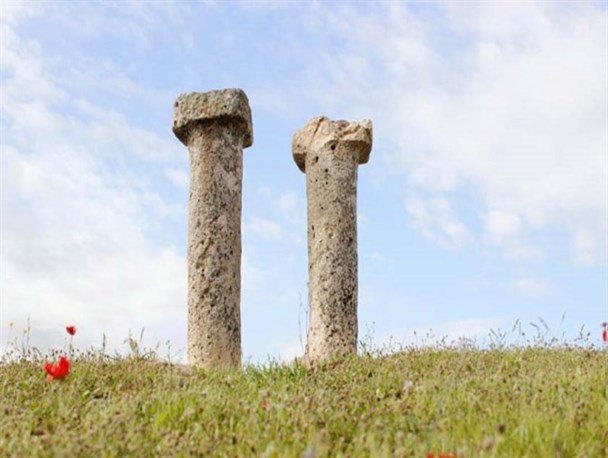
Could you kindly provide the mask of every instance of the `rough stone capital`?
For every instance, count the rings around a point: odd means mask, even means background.
[[[357,164],[363,164],[368,162],[372,146],[372,122],[367,119],[359,122],[333,121],[324,116],[320,116],[310,119],[305,126],[294,133],[292,141],[292,151],[294,160],[301,171],[305,172],[306,155],[311,151],[320,151],[328,149],[334,151],[340,146],[356,151]]]
[[[187,146],[190,129],[198,124],[225,119],[235,120],[237,125],[241,126],[243,137],[243,148],[250,147],[253,143],[252,117],[248,99],[244,91],[240,89],[225,89],[206,92],[193,92],[179,95],[174,104],[173,131],[177,138]]]

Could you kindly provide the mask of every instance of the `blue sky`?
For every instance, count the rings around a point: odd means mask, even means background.
[[[485,339],[491,329],[509,330],[518,319],[530,334],[541,317],[550,327],[549,335],[574,339],[583,325],[597,340],[601,321],[608,321],[607,250],[608,50],[606,9],[600,2],[465,2],[459,3],[333,2],[6,2],[1,2],[2,214],[0,343],[3,347],[31,322],[30,342],[41,349],[64,345],[66,324],[78,325],[77,345],[99,347],[105,332],[110,348],[125,350],[124,339],[145,329],[143,344],[150,347],[170,340],[173,353],[185,349],[188,153],[171,132],[172,105],[178,93],[236,87],[246,90],[253,113],[254,145],[244,152],[242,299],[243,352],[245,360],[262,361],[269,356],[286,359],[302,353],[305,333],[307,286],[305,178],[291,158],[291,135],[311,118],[322,114],[334,119],[373,120],[374,142],[370,161],[358,170],[359,336],[381,346],[389,341],[411,343],[431,330],[437,337]]]

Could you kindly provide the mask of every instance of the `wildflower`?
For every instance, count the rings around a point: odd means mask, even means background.
[[[66,326],[66,330],[69,335],[74,336],[77,330],[78,329],[74,326]]]
[[[457,455],[456,455],[452,453],[447,453],[441,452],[437,455],[436,456],[433,452],[429,452],[427,455],[427,458],[457,458]]]
[[[47,374],[47,381],[51,381],[56,379],[61,380],[65,378],[68,375],[70,366],[69,360],[63,355],[59,360],[58,364],[45,363],[44,368]]]
[[[602,339],[604,343],[604,344],[608,344],[608,323],[605,322],[601,324],[603,329],[602,332]]]

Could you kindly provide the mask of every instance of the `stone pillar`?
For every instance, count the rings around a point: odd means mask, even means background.
[[[324,117],[315,117],[295,133],[292,142],[293,157],[298,167],[306,174],[307,186],[309,293],[309,324],[306,354],[307,361],[311,363],[348,354],[355,354],[357,346],[357,232],[356,211],[357,165],[366,163],[369,159],[372,143],[372,123],[368,120],[358,122],[332,121]]]
[[[189,221],[188,230],[188,359],[190,364],[202,367],[240,367],[241,357],[240,291],[241,247],[242,169],[242,151],[253,144],[251,112],[246,94],[241,89],[227,89],[201,93],[180,94],[174,105],[173,131],[177,138],[188,147],[190,159]]]

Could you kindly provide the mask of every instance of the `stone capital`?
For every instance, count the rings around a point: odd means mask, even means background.
[[[173,131],[177,138],[187,146],[189,132],[191,128],[199,124],[221,120],[235,120],[236,124],[240,124],[244,138],[243,143],[244,148],[251,146],[253,142],[252,117],[248,99],[244,91],[240,89],[225,89],[206,92],[193,92],[179,95],[174,104]]]
[[[359,122],[333,121],[324,116],[319,116],[309,120],[305,126],[294,133],[292,140],[292,151],[294,160],[301,171],[305,173],[306,155],[311,151],[320,151],[328,149],[334,151],[341,145],[350,150],[355,150],[357,163],[363,164],[368,162],[372,145],[372,122],[367,119]]]

